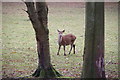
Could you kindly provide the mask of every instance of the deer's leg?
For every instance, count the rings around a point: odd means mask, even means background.
[[[69,53],[70,54],[73,46],[71,43],[71,47]]]
[[[64,48],[64,56],[66,56],[65,51],[65,45],[63,46]]]
[[[75,44],[73,44],[74,52],[73,52],[75,55]]]
[[[57,55],[59,55],[59,51],[60,51],[61,46],[60,44],[58,50]]]

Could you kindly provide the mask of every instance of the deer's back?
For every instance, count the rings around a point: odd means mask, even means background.
[[[71,34],[69,34],[62,36],[61,46],[62,45],[68,45],[73,44],[76,38],[75,36]]]

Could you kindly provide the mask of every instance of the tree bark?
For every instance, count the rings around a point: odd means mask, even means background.
[[[120,0],[118,3],[118,78],[120,78],[120,30],[119,32],[120,28]]]
[[[83,58],[83,65],[82,78],[105,78],[105,74],[104,59],[104,3],[102,2],[87,2],[86,5],[86,21],[85,36],[85,44]]]
[[[37,44],[38,60],[38,67],[35,72],[34,72],[32,76],[44,78],[50,78],[57,77],[61,76],[53,67],[51,64],[50,60],[50,56],[49,43],[49,32],[47,24],[48,22],[47,16],[48,14],[48,8],[45,2],[36,2],[36,4],[33,3],[35,2],[25,2],[25,3],[27,7],[27,12],[29,16],[29,20],[30,19],[32,24],[35,31]]]

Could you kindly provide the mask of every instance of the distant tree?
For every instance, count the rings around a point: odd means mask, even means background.
[[[105,76],[105,72],[104,57],[104,3],[102,2],[87,2],[86,5],[86,21],[85,36],[85,43],[84,52],[83,59],[83,63],[82,78],[106,78]]]
[[[38,67],[34,73],[33,76],[37,77],[46,78],[50,78],[57,77],[61,76],[53,67],[51,64],[50,57],[49,42],[49,32],[47,22],[48,24],[48,17],[47,19],[48,12],[48,8],[45,2],[44,1],[42,2],[36,2],[34,5],[34,2],[25,2],[25,3],[27,7],[27,11],[26,11],[28,14],[32,24],[35,31],[37,44],[38,60]]]

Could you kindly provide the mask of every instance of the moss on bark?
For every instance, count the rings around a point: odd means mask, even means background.
[[[38,67],[34,73],[31,75],[35,77],[46,78],[54,78],[62,76],[63,75],[59,74],[53,67],[46,68],[48,69],[40,68]]]

